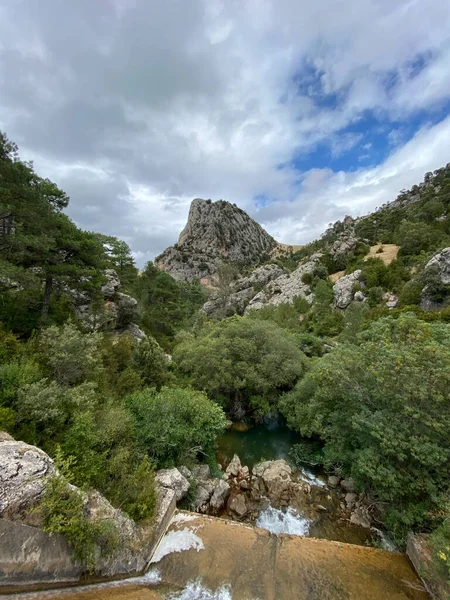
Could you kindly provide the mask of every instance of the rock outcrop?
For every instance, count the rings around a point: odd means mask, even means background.
[[[86,569],[75,560],[65,538],[58,534],[55,540],[41,529],[42,521],[39,507],[49,479],[60,474],[52,459],[43,451],[1,432],[0,437],[0,519],[1,555],[0,584],[5,576],[10,584],[29,584],[44,581],[77,581]],[[152,524],[138,525],[120,509],[114,507],[97,490],[86,493],[67,483],[67,489],[83,498],[83,514],[89,522],[108,521],[114,529],[114,535],[117,540],[117,547],[111,554],[102,555],[99,547],[95,559],[94,572],[97,577],[112,577],[125,574],[141,572],[146,566],[156,544],[175,508],[175,492],[165,488],[158,488],[155,520]],[[32,556],[26,551],[33,547]]]
[[[170,469],[163,469],[158,471],[155,476],[156,483],[161,487],[172,490],[175,494],[176,500],[178,502],[186,496],[190,487],[189,481],[181,473],[177,468],[172,468]]]
[[[243,314],[247,304],[259,291],[271,281],[275,280],[284,274],[283,269],[277,265],[273,264],[268,264],[257,268],[247,277],[242,277],[232,284],[227,294],[222,294],[218,292],[214,293],[204,305],[203,310],[208,316],[221,311],[223,316],[230,316],[234,314]]]
[[[355,284],[359,282],[362,272],[361,270],[357,270],[350,274],[342,277],[337,281],[333,287],[335,308],[344,309],[350,304],[353,299],[355,294],[353,290]]]
[[[103,304],[99,307],[93,305],[93,299],[88,291],[78,289],[74,290],[66,288],[62,290],[70,296],[74,304],[75,315],[79,320],[83,328],[89,331],[108,330],[115,330],[118,334],[128,332],[135,340],[140,341],[146,337],[144,332],[132,321],[136,318],[137,306],[137,300],[129,295],[120,292],[121,284],[117,272],[113,269],[106,269],[104,273],[106,280],[101,289],[103,297]]]
[[[215,202],[208,200],[196,199],[192,201],[187,224],[181,233],[177,244],[166,249],[155,261],[157,266],[171,274],[174,278],[187,281],[191,281],[195,279],[205,279],[210,280],[217,272],[221,264],[225,262],[236,262],[255,265],[276,246],[276,241],[257,223],[242,210],[235,205],[222,200]]]
[[[420,307],[425,310],[432,310],[442,308],[448,304],[450,300],[450,248],[446,248],[433,256],[427,264],[425,268],[425,274],[427,278],[433,280],[422,289]]]
[[[265,287],[250,300],[245,310],[245,315],[251,310],[259,310],[267,305],[277,306],[283,304],[292,304],[296,298],[303,297],[310,305],[313,302],[314,296],[309,284],[304,282],[304,276],[313,273],[314,269],[318,266],[323,255],[320,253],[314,253],[307,261],[300,265],[291,274],[283,274],[269,282]]]

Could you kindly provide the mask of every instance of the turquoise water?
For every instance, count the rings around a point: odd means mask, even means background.
[[[276,421],[273,421],[268,424],[254,425],[252,426],[246,425],[249,429],[245,431],[236,430],[236,426],[239,429],[240,424],[234,424],[233,428],[226,431],[218,439],[218,459],[221,464],[228,464],[235,453],[240,457],[242,464],[247,465],[250,469],[256,464],[262,460],[270,460],[285,459],[289,461],[289,452],[293,444],[297,443],[300,439],[298,434]]]

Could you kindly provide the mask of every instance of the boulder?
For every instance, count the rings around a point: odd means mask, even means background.
[[[186,496],[190,487],[188,480],[183,476],[177,468],[172,468],[170,469],[163,469],[156,472],[155,479],[156,483],[162,487],[173,490],[176,496],[176,501],[178,502]]]
[[[210,479],[211,476],[210,469],[209,465],[205,464],[198,464],[193,467],[192,471],[192,475],[196,480],[203,481]]]
[[[119,328],[124,327],[132,322],[133,319],[136,315],[137,304],[137,300],[129,295],[118,292],[116,295],[117,319],[117,324]]]
[[[213,512],[218,512],[225,504],[230,494],[230,487],[228,483],[221,479],[217,481],[213,494],[210,501],[210,506]]]
[[[329,476],[327,482],[330,487],[335,488],[339,485],[340,479],[340,477],[334,475],[330,475],[332,476]]]
[[[366,297],[362,291],[358,290],[354,295],[354,300],[360,302],[364,302],[366,299]]]
[[[104,273],[107,280],[103,286],[102,286],[101,290],[105,298],[110,299],[114,298],[115,294],[117,293],[121,286],[120,280],[117,273],[114,269],[106,269]]]
[[[237,495],[233,495],[228,502],[227,509],[231,516],[238,519],[243,519],[247,515],[248,509],[245,494],[239,494]]]
[[[350,522],[354,524],[370,530],[371,524],[371,519],[367,509],[363,505],[355,509],[352,513],[350,517]]]
[[[235,454],[232,459],[225,471],[227,473],[233,477],[237,477],[242,468],[241,462],[239,457]]]
[[[349,478],[347,479],[343,479],[339,482],[343,490],[347,493],[351,493],[355,492],[355,483],[353,478]]]
[[[347,493],[345,496],[345,501],[347,509],[352,510],[355,506],[357,498],[357,494],[353,493]]]
[[[296,298],[301,297],[305,298],[308,303],[312,304],[314,297],[309,284],[304,283],[303,278],[305,274],[311,274],[320,263],[323,254],[319,253],[315,253],[305,262],[300,265],[291,274],[284,274],[276,278],[268,283],[265,288],[253,297],[246,308],[244,314],[248,314],[249,310],[258,310],[267,305],[272,305],[277,306],[281,304],[292,304]]]
[[[209,502],[211,498],[214,491],[214,484],[213,480],[205,480],[207,481],[202,481],[197,485],[195,497],[194,502],[194,509],[199,512],[207,512],[209,508]]]
[[[359,240],[355,234],[353,229],[354,228],[350,227],[345,229],[338,239],[334,242],[330,250],[330,254],[335,260],[347,254],[356,248]]]
[[[191,479],[192,475],[192,472],[185,466],[179,466],[178,469],[181,474],[187,479]]]
[[[425,274],[433,277],[436,286],[442,289],[442,298],[437,299],[433,298],[431,291],[430,284],[428,284],[422,289],[420,306],[424,310],[436,310],[448,305],[450,297],[450,247],[434,255],[430,260],[425,267]],[[446,293],[445,288],[449,286]]]
[[[59,474],[52,460],[46,453],[34,446],[7,437],[7,434],[2,434],[3,439],[0,443],[0,517],[14,521],[19,521],[28,525],[38,525],[39,518],[30,510],[38,505],[45,489],[46,482],[50,476]]]
[[[359,270],[359,269],[350,274],[343,276],[337,281],[333,287],[334,297],[334,304],[335,308],[344,309],[350,304],[354,297],[353,287],[359,280],[363,271]]]
[[[263,462],[257,465],[253,469],[253,480],[252,487],[262,495],[267,496],[271,502],[278,505],[287,503],[290,500],[292,479],[291,480],[292,470],[285,460],[280,460]]]

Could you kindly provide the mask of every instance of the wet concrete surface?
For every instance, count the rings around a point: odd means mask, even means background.
[[[262,529],[226,520],[180,511],[172,521],[152,561],[151,570],[157,574],[158,584],[137,585],[131,581],[120,585],[75,591],[45,594],[47,599],[94,600],[156,600],[160,598],[223,598],[213,592],[229,585],[229,600],[426,600],[428,597],[405,554],[373,548],[286,534],[274,535]],[[173,595],[164,590],[183,590],[191,581],[200,581],[205,589],[212,590],[212,595]]]

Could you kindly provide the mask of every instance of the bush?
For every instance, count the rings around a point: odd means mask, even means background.
[[[232,413],[242,418],[242,412],[254,408],[261,409],[260,400],[257,407],[252,405],[251,397],[265,398],[268,404],[274,405],[281,391],[288,389],[306,370],[306,358],[295,343],[295,338],[273,323],[244,317],[232,317],[222,321],[198,337],[179,344],[174,350],[174,358],[181,372],[187,374],[195,387],[205,390],[211,397]]]
[[[118,538],[114,523],[108,520],[93,522],[89,520],[85,514],[84,503],[82,493],[72,490],[63,476],[55,476],[48,480],[43,497],[37,509],[33,509],[42,517],[42,527],[45,532],[63,534],[73,551],[75,559],[90,572],[94,572],[97,547],[100,548],[102,555],[110,555],[118,547]]]
[[[314,364],[313,368],[281,402],[281,408],[290,426],[306,436],[317,435],[324,441],[324,457],[327,465],[340,464],[345,473],[354,477],[359,489],[376,492],[380,501],[388,504],[383,518],[397,539],[403,539],[409,528],[429,527],[445,502],[450,484],[448,465],[450,461],[450,405],[447,397],[450,384],[450,327],[441,323],[425,323],[412,314],[400,314],[396,320],[392,317],[381,318],[357,336],[356,344],[342,344]]]
[[[159,392],[153,389],[149,388],[125,398],[125,403],[132,415],[139,445],[148,452],[149,456],[154,459],[159,467],[172,466],[194,461],[197,454],[208,455],[214,455],[216,439],[226,426],[226,418],[221,408],[207,397],[205,393],[187,389],[171,388],[165,387]]]

